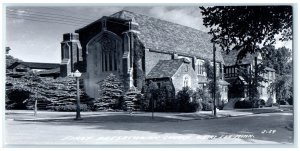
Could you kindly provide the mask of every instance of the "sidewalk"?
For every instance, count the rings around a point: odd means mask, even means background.
[[[223,110],[217,110],[217,117],[213,117],[212,111],[202,111],[191,113],[172,113],[158,112],[154,112],[154,120],[159,122],[168,121],[177,121],[196,120],[200,120],[222,118],[229,117],[246,116],[265,113],[270,113],[290,111],[292,110],[289,108],[285,108],[279,109],[276,107],[264,107],[266,108],[245,109]],[[69,120],[74,120],[76,112],[65,112],[43,111],[38,111],[37,117],[33,116],[33,111],[29,110],[7,110],[5,115],[6,120],[25,121],[46,121]],[[81,114],[83,121],[90,120],[97,120],[101,119],[101,122],[118,122],[122,119],[121,121],[131,120],[129,121],[133,122],[141,122],[138,120],[147,121],[152,121],[152,112],[133,112],[131,115],[127,112],[81,112]]]

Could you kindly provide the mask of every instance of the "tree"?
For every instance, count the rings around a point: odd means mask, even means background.
[[[155,104],[155,100],[157,100],[159,95],[159,89],[156,83],[151,80],[150,80],[149,84],[147,88],[146,93],[148,94],[147,98],[151,101],[148,102],[151,104],[152,118],[153,120],[154,118],[154,112]]]
[[[275,82],[271,83],[271,84],[268,89],[271,94],[276,93],[276,96],[278,104],[280,105],[281,101],[286,101],[293,96],[292,81],[293,83],[292,75],[280,75],[278,74],[277,73]]]
[[[141,95],[140,91],[136,90],[138,89],[134,87],[132,87],[124,94],[123,99],[124,101],[122,107],[123,109],[130,112],[131,115],[132,111],[140,109],[140,105]]]
[[[123,93],[123,85],[121,81],[119,80],[117,76],[111,73],[111,74],[104,79],[100,84],[100,88],[99,93],[100,91],[100,97],[96,103],[95,101],[95,104],[96,108],[101,110],[104,109],[116,109],[120,108],[120,104],[119,102],[121,97]]]
[[[204,65],[207,76],[207,78],[211,80],[212,78],[213,80],[214,74],[213,66],[212,66],[210,61],[209,60],[205,60]]]
[[[222,49],[228,52],[231,50],[240,50],[238,56],[238,60],[244,57],[248,52],[253,53],[259,50],[258,44],[262,44],[265,45],[274,44],[276,41],[275,35],[280,35],[279,40],[292,40],[292,36],[293,14],[292,6],[215,6],[213,7],[200,7],[201,12],[203,17],[203,22],[205,26],[210,28],[209,34],[213,35],[212,41],[217,43]]]
[[[216,98],[219,98],[221,92],[220,92],[218,80],[216,82],[216,87],[214,87],[214,82],[213,80],[214,76],[214,72],[213,67],[210,62],[211,61],[206,60],[204,64],[205,70],[206,68],[207,77],[209,81],[208,86],[208,91],[211,95],[212,96],[215,91],[216,95]],[[219,79],[220,77],[216,77],[216,79]],[[220,74],[218,75],[220,76]]]
[[[239,75],[243,77],[244,77],[247,82],[249,87],[248,92],[249,90],[249,96],[250,100],[252,103],[252,107],[254,107],[256,102],[257,104],[259,100],[259,93],[258,89],[259,87],[263,87],[262,82],[267,82],[267,80],[264,75],[267,73],[266,67],[263,63],[259,63],[254,66],[254,69],[250,69],[240,66],[239,65],[238,71]]]
[[[277,49],[276,50],[274,46],[266,46],[262,48],[262,55],[264,63],[274,68],[276,73],[276,77],[274,83],[273,83],[269,86],[268,90],[271,94],[276,93],[277,102],[280,104],[281,100],[282,101],[292,100],[293,88],[293,87],[292,80],[293,82],[292,74],[293,70],[292,61],[292,54],[291,50],[285,47],[282,47]],[[268,53],[271,52],[273,53]]]
[[[27,72],[23,77],[19,78],[15,78],[7,77],[6,80],[6,84],[11,85],[9,88],[8,86],[6,92],[7,98],[6,103],[6,107],[12,109],[34,109],[36,115],[37,111],[37,107],[41,107],[43,109],[53,109],[58,106],[64,106],[74,104],[76,100],[76,86],[75,79],[67,77],[65,78],[59,78],[55,79],[51,78],[45,78],[37,76],[34,72]]]
[[[10,55],[6,55],[6,68],[12,65],[13,63],[18,62],[24,62],[22,60],[15,58],[14,57]]]
[[[277,49],[276,50],[274,46],[265,46],[260,50],[262,50],[262,54],[263,62],[266,66],[272,67],[276,72],[277,74],[282,75],[288,74],[292,74],[292,51],[289,49],[285,47],[282,47]]]

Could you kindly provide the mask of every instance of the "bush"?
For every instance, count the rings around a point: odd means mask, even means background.
[[[262,99],[257,99],[256,101],[255,99],[254,106],[252,107],[257,108],[261,108],[265,106],[266,104],[266,102]]]
[[[52,107],[52,110],[55,111],[71,112],[75,112],[76,110],[76,105],[59,105],[61,106],[56,106]],[[80,110],[83,111],[89,111],[88,106],[85,104],[81,104],[80,106]]]
[[[6,109],[27,109],[26,105],[27,107],[26,101],[30,96],[30,91],[25,89],[22,87],[20,87],[16,86],[11,89],[7,90],[6,95],[7,100],[6,101]]]
[[[141,106],[141,103],[140,103],[142,96],[139,90],[136,89],[138,88],[132,87],[125,93],[126,94],[122,97],[121,98],[119,102],[121,103],[119,105],[122,110],[127,111],[133,111],[140,110]]]
[[[184,112],[193,112],[198,111],[198,108],[203,105],[200,105],[200,101],[199,101],[195,99],[193,99],[193,97],[195,92],[188,87],[184,87],[182,90],[177,93],[177,99],[176,99],[179,106],[179,110],[177,111]]]
[[[178,108],[178,105],[175,99],[175,96],[174,91],[169,85],[165,85],[158,89],[158,97],[155,103],[155,110],[158,111],[165,111],[169,112],[176,111],[176,108]]]
[[[150,111],[151,109],[150,99],[148,98],[146,97],[148,97],[146,93],[142,98],[141,96],[141,110],[146,111]]]
[[[151,111],[152,109],[152,103],[154,103],[154,111],[165,112],[179,111],[178,110],[178,105],[175,99],[175,96],[173,87],[167,84],[163,84],[159,89],[155,82],[150,81],[150,83],[145,88],[145,95],[142,97],[140,98],[142,99],[141,104],[141,109],[147,111]],[[151,101],[153,100],[154,102]]]
[[[237,108],[252,108],[253,106],[251,101],[244,100],[246,101],[238,101],[236,102],[234,107]]]
[[[273,98],[271,97],[269,97],[267,101],[265,106],[267,107],[271,107],[273,104]]]
[[[289,105],[289,103],[285,100],[280,100],[280,105]]]
[[[221,100],[221,105],[220,103],[218,107],[216,107],[220,110],[224,110],[223,109],[226,104],[225,102],[229,102],[226,100]]]
[[[291,96],[287,101],[289,105],[293,105],[293,96]]]
[[[212,99],[208,99],[206,100],[201,102],[202,106],[202,110],[205,111],[212,111]]]

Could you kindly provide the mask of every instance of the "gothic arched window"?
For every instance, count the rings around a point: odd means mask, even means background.
[[[190,77],[189,75],[184,75],[183,78],[183,86],[186,87],[190,87],[191,86]]]
[[[115,40],[110,38],[106,36],[103,36],[101,39],[102,58],[103,62],[102,63],[102,71],[106,72],[107,71],[113,71],[117,70],[117,59],[118,57],[116,49],[117,48]]]

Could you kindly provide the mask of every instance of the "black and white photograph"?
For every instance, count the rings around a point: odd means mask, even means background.
[[[2,125],[3,147],[53,147],[57,146],[76,147],[142,146],[191,146],[200,147],[204,145],[211,146],[217,145],[248,146],[263,145],[275,147],[296,147],[297,109],[294,93],[294,70],[296,26],[297,16],[297,5],[293,3],[279,4],[203,4],[199,3],[182,5],[178,4],[119,4],[33,4],[2,4],[3,14],[3,59],[3,97],[2,101],[3,111]]]

